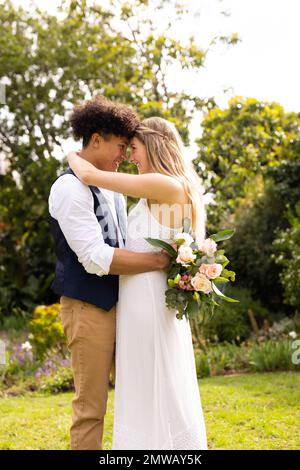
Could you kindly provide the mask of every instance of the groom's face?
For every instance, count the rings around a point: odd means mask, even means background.
[[[125,137],[120,136],[110,135],[104,138],[98,134],[93,134],[90,144],[92,148],[94,164],[98,167],[96,168],[107,171],[117,171],[120,164],[126,157],[126,151],[129,144],[129,139]]]

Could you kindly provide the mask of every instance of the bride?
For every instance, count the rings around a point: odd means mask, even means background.
[[[197,379],[190,323],[185,317],[180,320],[176,318],[176,313],[165,306],[166,271],[155,271],[140,274],[120,276],[119,301],[117,305],[115,407],[114,411],[113,450],[126,449],[157,450],[164,449],[189,450],[207,449],[206,431]],[[131,160],[139,169],[138,175],[104,171],[98,169],[72,151],[68,157],[70,167],[84,184],[97,186],[140,199],[128,215],[128,228],[125,249],[143,252],[153,251],[153,247],[146,241],[146,237],[159,238],[172,243],[175,234],[183,230],[182,221],[188,214],[191,218],[193,231],[198,243],[205,238],[206,213],[204,209],[203,190],[197,175],[183,155],[183,144],[174,124],[157,116],[143,120],[130,144]]]

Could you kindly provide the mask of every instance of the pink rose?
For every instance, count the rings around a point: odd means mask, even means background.
[[[214,279],[221,275],[222,269],[222,265],[217,263],[209,264],[202,263],[199,269],[199,272],[206,275],[209,279]]]
[[[195,290],[204,292],[206,294],[210,293],[212,291],[212,287],[211,283],[207,277],[203,274],[198,272],[191,280],[191,283]]]

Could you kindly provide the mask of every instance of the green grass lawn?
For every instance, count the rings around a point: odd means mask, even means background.
[[[200,380],[199,384],[207,431],[209,449],[300,449],[300,372],[287,372],[285,373],[267,373],[231,376],[214,377]],[[0,449],[69,449],[69,428],[71,416],[71,393],[65,393],[57,395],[45,395],[35,393],[27,396],[0,398]],[[112,390],[109,394],[109,399],[105,425],[104,444],[104,449],[110,449],[112,436],[114,394]]]

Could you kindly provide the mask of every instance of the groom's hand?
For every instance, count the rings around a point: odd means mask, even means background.
[[[167,252],[163,250],[161,250],[161,251],[157,253],[158,258],[158,262],[161,267],[158,269],[161,269],[167,271],[167,270],[169,267],[171,260],[171,258]]]

